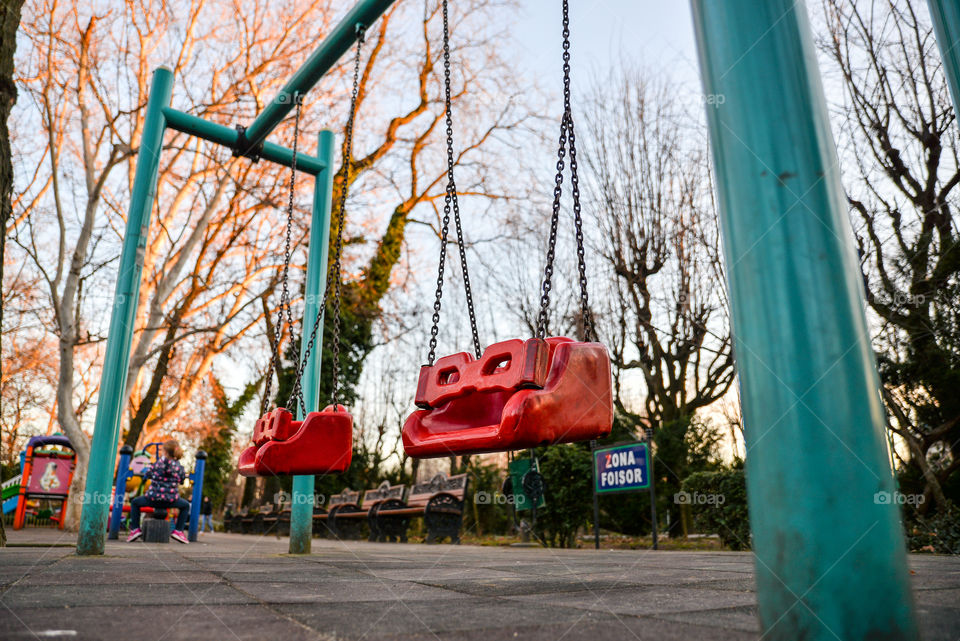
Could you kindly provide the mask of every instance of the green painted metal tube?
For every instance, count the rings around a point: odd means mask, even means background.
[[[120,421],[124,403],[125,386],[145,249],[155,194],[165,126],[163,107],[169,104],[173,85],[173,74],[168,68],[160,67],[154,73],[145,114],[122,250],[100,387],[76,552],[81,555],[103,555],[112,481],[115,468]]]
[[[335,147],[335,137],[332,131],[324,130],[319,133],[318,158],[329,170],[316,175],[311,225],[304,311],[304,333],[306,338],[318,313],[322,313],[321,304],[327,278],[328,252],[332,204],[333,174],[333,162]],[[314,476],[294,476],[290,527],[289,554],[309,554],[311,550],[313,518]],[[321,329],[304,371],[302,384],[304,405],[308,411],[318,411],[323,338]],[[301,346],[301,360],[307,343],[303,342]],[[298,420],[304,419],[298,408]]]
[[[284,86],[279,93],[256,118],[246,130],[246,134],[249,140],[255,142],[263,141],[291,110],[294,105],[293,97],[297,95],[305,95],[336,63],[341,57],[355,43],[357,35],[356,30],[357,25],[370,26],[393,4],[394,0],[360,0],[331,32]]]
[[[693,13],[705,95],[720,209],[747,449],[747,484],[756,567],[759,614],[765,640],[814,640],[917,639],[895,484],[884,445],[885,422],[879,380],[864,309],[864,296],[828,114],[805,5],[793,0],[693,0]]]
[[[929,0],[928,2],[938,46],[943,60],[943,64],[957,117],[960,118],[960,4],[955,0]]]
[[[230,148],[234,147],[237,141],[238,132],[226,126],[210,122],[202,118],[179,111],[167,106],[163,111],[168,127]],[[273,143],[264,142],[261,152],[262,158],[290,168],[292,162],[292,150]],[[298,151],[297,158],[297,170],[313,175],[317,175],[322,172],[326,165],[316,158]]]

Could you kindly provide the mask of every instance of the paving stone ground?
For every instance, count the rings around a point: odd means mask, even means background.
[[[205,640],[281,639],[285,640],[501,640],[722,640],[758,639],[752,557],[747,553],[561,550],[410,544],[378,544],[314,539],[312,556],[287,557],[287,539],[210,533],[193,545],[108,542],[105,557],[76,557],[72,535],[49,530],[10,532],[12,547],[0,550],[0,639]],[[912,555],[910,561],[922,638],[928,641],[960,641],[960,557]]]

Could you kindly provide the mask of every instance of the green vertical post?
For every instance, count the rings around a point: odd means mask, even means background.
[[[100,387],[76,552],[81,555],[103,555],[107,520],[125,390],[126,378],[151,212],[155,198],[160,157],[166,124],[162,109],[169,105],[173,83],[173,74],[168,68],[158,67],[154,73],[144,119],[122,250]]]
[[[316,175],[310,236],[304,311],[304,339],[301,345],[301,360],[306,350],[308,334],[318,313],[322,314],[321,304],[324,290],[326,286],[334,167],[334,133],[328,130],[324,130],[319,133],[318,158],[326,168]],[[311,550],[313,518],[314,486],[314,476],[310,475],[294,476],[289,545],[289,554],[309,554]],[[304,405],[307,412],[319,410],[319,393],[323,339],[321,322],[320,330],[304,371],[302,383]],[[298,420],[305,418],[297,408]]]
[[[960,4],[955,0],[930,0],[928,2],[938,47],[942,57],[944,70],[946,75],[957,117],[960,118]]]
[[[792,0],[692,0],[707,114],[718,192],[745,430],[747,485],[756,568],[759,614],[765,640],[814,640],[917,639],[895,484],[884,445],[885,421],[876,366],[865,315],[863,288],[805,4]]]

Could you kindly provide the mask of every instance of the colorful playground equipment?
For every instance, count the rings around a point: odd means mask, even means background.
[[[147,467],[158,460],[162,442],[148,443],[142,450],[135,452],[132,447],[125,445],[120,448],[113,496],[111,502],[112,507],[107,526],[109,540],[118,540],[121,525],[130,509],[129,500],[143,493],[147,486],[143,481],[142,472]],[[203,495],[203,485],[207,453],[199,449],[195,456],[194,471],[186,477],[191,483],[191,504],[188,532],[188,541],[196,542],[200,513],[200,507]],[[141,511],[145,514],[154,514],[154,508],[145,507]],[[151,448],[155,448],[153,458],[147,453]],[[168,519],[167,511],[163,510],[163,518]]]
[[[58,509],[51,515],[51,520],[57,523],[59,528],[63,530],[63,509],[69,497],[69,490],[76,462],[76,453],[67,437],[62,435],[36,436],[28,440],[25,451],[22,456],[22,471],[14,509],[13,529],[18,530],[25,526],[30,502],[51,501],[59,503]]]
[[[759,615],[766,639],[917,639],[898,505],[871,500],[877,491],[895,491],[883,436],[884,413],[864,309],[863,289],[806,7],[792,0],[691,0],[705,96],[724,96],[722,109],[711,103],[707,110],[722,229],[747,445],[747,480],[758,581]],[[204,120],[169,107],[174,79],[169,68],[156,69],[144,118],[106,350],[77,553],[102,555],[109,497],[142,266],[137,251],[147,240],[164,134],[168,127],[233,149],[236,154],[293,166],[316,177],[303,317],[319,319],[325,290],[333,171],[333,133],[321,131],[318,157],[303,156],[265,139],[394,0],[359,0],[249,126],[237,129]],[[487,383],[483,370],[446,401],[463,408],[501,394],[484,419],[466,421],[451,409],[443,423],[438,405],[445,394],[428,390],[458,383],[442,376],[433,360],[434,334],[419,411],[433,413],[430,422],[421,414],[409,434],[411,446],[436,434],[464,449],[526,445],[528,437],[481,442],[454,439],[454,431],[496,425],[497,434],[535,414],[531,399],[548,396],[553,375],[564,378],[563,351],[573,355],[574,345],[557,341],[542,390]],[[928,0],[955,106],[960,111],[960,55],[952,44],[960,39],[960,10],[955,0]],[[313,475],[294,476],[290,553],[309,553],[312,516]],[[303,342],[298,380],[303,392],[297,410],[303,431],[308,413],[319,408],[320,340]],[[548,306],[558,208],[555,201],[537,338],[546,340],[544,314]],[[575,167],[573,121],[566,103],[561,128],[560,165],[568,143],[572,171]],[[590,322],[582,260],[583,243],[578,242],[585,340]],[[509,403],[530,403],[514,424]],[[459,228],[455,191],[448,191],[448,203]],[[586,382],[603,399],[603,378]],[[472,369],[462,355],[453,361],[459,371]],[[569,82],[569,51],[564,51],[564,81]],[[595,425],[585,427],[580,436],[604,433]],[[480,344],[474,329],[474,359],[481,360]],[[260,430],[276,429],[294,430],[293,422]],[[564,1],[564,38],[570,34]],[[580,215],[574,206],[579,241]]]
[[[2,513],[5,514],[15,511],[19,502],[19,491],[22,477],[22,473],[0,483],[0,500],[2,500]],[[21,458],[21,471],[23,462]]]

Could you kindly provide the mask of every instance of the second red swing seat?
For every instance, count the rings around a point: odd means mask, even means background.
[[[340,473],[349,467],[352,456],[352,417],[341,404],[336,411],[330,405],[320,412],[310,412],[303,421],[294,421],[291,413],[283,408],[278,408],[261,417],[256,423],[253,436],[253,444],[241,453],[238,464],[239,473],[244,476],[305,475]]]
[[[418,409],[406,419],[402,432],[403,445],[407,454],[417,458],[475,454],[528,448],[552,444],[603,438],[611,432],[613,417],[611,372],[609,355],[601,343],[575,341],[562,336],[544,339],[513,339],[490,345],[478,360],[466,352],[439,358],[434,365],[421,367],[416,399]]]

